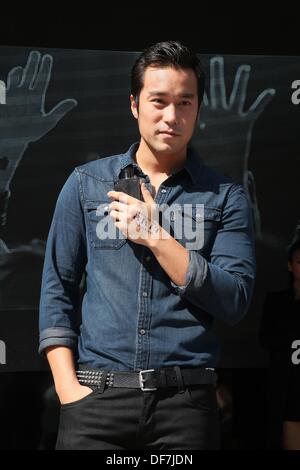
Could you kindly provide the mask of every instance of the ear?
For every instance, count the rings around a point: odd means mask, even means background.
[[[137,118],[138,120],[138,111],[137,104],[133,95],[132,94],[130,95],[131,109],[132,113],[136,120]]]
[[[291,273],[292,271],[292,265],[289,261],[288,263],[288,269]]]

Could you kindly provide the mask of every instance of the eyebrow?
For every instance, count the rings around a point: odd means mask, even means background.
[[[170,94],[166,92],[156,91],[155,90],[148,93],[148,97],[157,96],[167,96]],[[193,99],[195,97],[194,93],[183,93],[178,96],[182,98],[186,98]]]

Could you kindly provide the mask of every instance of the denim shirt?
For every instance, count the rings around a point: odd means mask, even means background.
[[[112,218],[103,210],[111,201],[107,194],[124,168],[130,165],[139,171],[147,186],[151,190],[150,180],[133,161],[139,144],[133,144],[127,153],[99,159],[76,168],[66,182],[58,198],[48,238],[44,265],[40,304],[40,352],[50,345],[67,346],[77,352],[79,362],[108,370],[137,370],[178,365],[188,367],[215,367],[218,357],[218,344],[212,329],[215,317],[233,325],[242,319],[249,306],[255,275],[255,263],[252,221],[247,197],[243,188],[205,166],[192,148],[188,149],[185,166],[167,178],[160,186],[155,197],[156,204],[175,204],[179,208],[187,204],[192,207],[191,218],[193,226],[205,235],[201,246],[190,245],[188,269],[185,286],[176,286],[161,267],[150,249],[129,240],[116,228],[118,237],[110,238],[98,237],[97,228],[106,217],[114,224]],[[79,287],[84,273],[86,288],[82,299]],[[196,207],[202,204],[204,217],[199,218]],[[179,241],[184,247],[189,245],[183,234]]]

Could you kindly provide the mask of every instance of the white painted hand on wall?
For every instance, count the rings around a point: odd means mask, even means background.
[[[25,67],[17,66],[8,72],[6,87],[3,81],[0,85],[0,192],[8,189],[9,184],[26,148],[30,142],[35,142],[52,130],[63,117],[77,105],[77,101],[73,99],[65,99],[56,104],[52,109],[46,112],[45,107],[46,95],[50,80],[53,62],[52,56],[48,54],[42,55],[37,51],[30,51]]]
[[[204,97],[200,112],[199,128],[202,132],[197,144],[201,154],[208,156],[206,161],[230,176],[236,181],[243,185],[248,194],[253,213],[257,238],[261,236],[260,219],[256,195],[254,174],[249,170],[248,165],[253,127],[256,121],[275,95],[275,89],[267,88],[253,98],[253,102],[246,111],[245,106],[247,97],[251,66],[244,64],[240,65],[236,72],[231,92],[227,91],[224,69],[224,57],[213,57],[210,61],[210,78],[208,90]]]

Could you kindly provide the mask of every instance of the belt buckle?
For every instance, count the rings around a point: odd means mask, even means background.
[[[145,383],[146,379],[144,379],[142,374],[145,373],[149,372],[153,372],[156,370],[152,369],[148,369],[150,370],[143,370],[139,371],[139,381],[140,387],[142,391],[154,391],[158,389],[156,388],[148,388],[144,387],[144,381]]]

